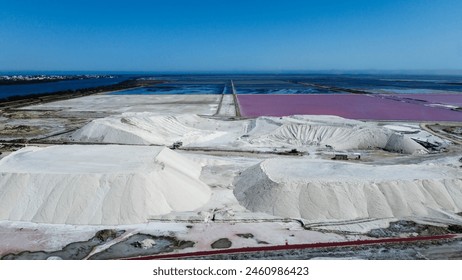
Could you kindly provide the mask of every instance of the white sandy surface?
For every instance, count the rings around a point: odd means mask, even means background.
[[[171,114],[192,113],[202,115],[212,115],[216,113],[220,101],[221,95],[213,95],[209,94],[197,95],[179,95],[94,95],[42,104],[24,107],[21,109],[30,110],[49,110],[91,112],[110,112],[115,114],[125,112],[149,112],[155,114]]]

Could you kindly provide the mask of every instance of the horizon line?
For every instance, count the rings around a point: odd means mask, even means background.
[[[401,74],[423,74],[425,73],[438,75],[439,74],[445,75],[448,74],[462,74],[462,69],[390,69],[386,70],[382,69],[354,69],[346,70],[342,69],[316,70],[31,70],[26,69],[22,70],[0,70],[0,74],[15,73],[92,73],[116,73],[139,74],[215,74],[213,73],[222,74],[327,74],[382,74],[380,73],[388,74],[392,73]]]
[[[35,74],[44,73],[48,74],[57,73],[85,73],[89,74],[94,73],[121,74],[145,74],[168,75],[206,74],[231,74],[235,75],[244,74],[271,74],[275,75],[282,74],[290,74],[294,75],[299,74],[366,74],[398,74],[409,75],[418,74],[437,75],[462,75],[462,69],[393,69],[389,70],[377,69],[355,69],[351,70],[337,69],[330,69],[328,70],[162,70],[83,70],[0,70],[0,75],[11,74]]]

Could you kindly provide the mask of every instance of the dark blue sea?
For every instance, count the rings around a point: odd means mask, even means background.
[[[20,96],[38,94],[50,93],[69,90],[76,90],[88,88],[92,88],[102,86],[114,85],[128,79],[128,76],[117,76],[112,78],[92,78],[77,80],[70,80],[47,82],[36,83],[30,84],[6,85],[0,85],[0,99],[1,99],[13,96]]]

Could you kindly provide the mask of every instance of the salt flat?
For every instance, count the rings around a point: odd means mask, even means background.
[[[57,110],[90,112],[97,111],[107,111],[115,113],[130,112],[150,112],[158,114],[171,114],[173,110],[178,110],[178,113],[192,113],[202,115],[212,115],[216,113],[220,101],[221,95],[93,95],[84,97],[24,107],[21,109],[28,110]]]

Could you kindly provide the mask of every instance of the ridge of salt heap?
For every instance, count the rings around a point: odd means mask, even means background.
[[[262,212],[281,217],[300,218],[312,221],[341,220],[350,220],[368,218],[398,218],[415,216],[420,217],[445,217],[444,213],[451,214],[461,212],[462,208],[462,180],[460,171],[455,167],[419,164],[407,165],[376,166],[361,164],[301,159],[268,159],[245,170],[234,182],[235,187],[234,193],[240,204],[253,212]]]

